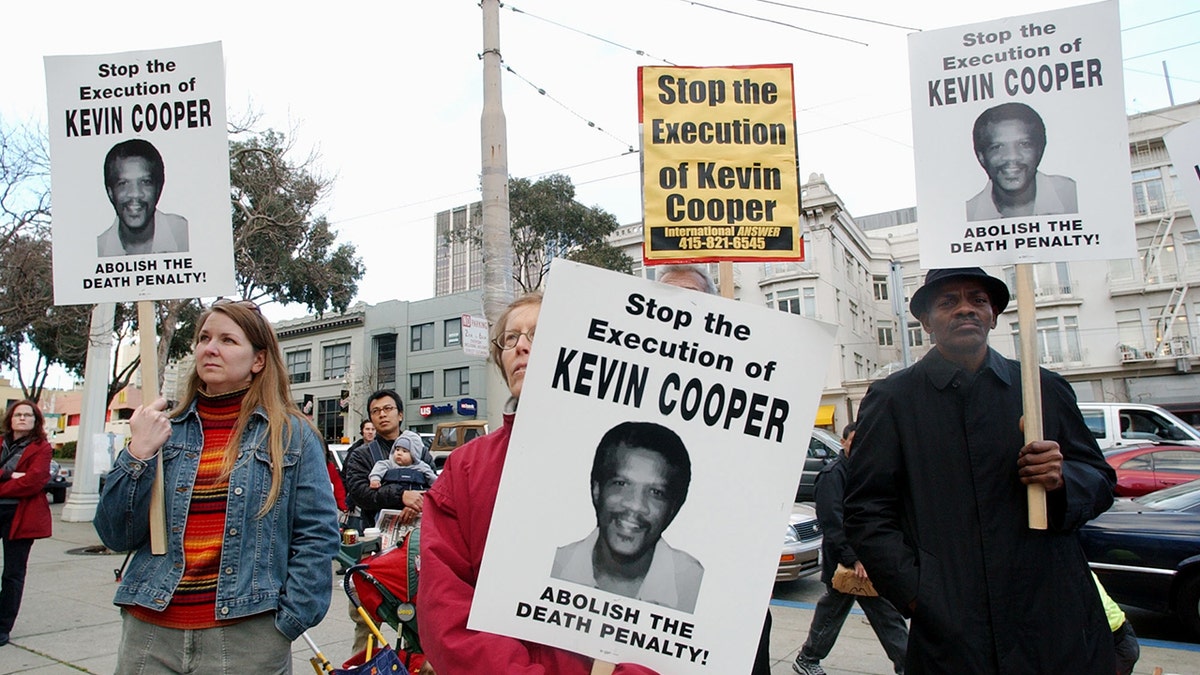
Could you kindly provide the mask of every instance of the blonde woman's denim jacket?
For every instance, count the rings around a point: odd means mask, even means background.
[[[267,419],[261,407],[251,415],[229,483],[225,530],[215,610],[218,619],[244,617],[275,610],[275,627],[291,640],[321,621],[329,608],[332,586],[332,560],[339,548],[337,512],[324,457],[324,445],[307,422],[291,417],[292,441],[285,444],[282,485],[276,502],[262,518],[256,517],[270,490],[271,476],[267,443]],[[103,488],[93,524],[105,546],[116,551],[136,550],[113,600],[117,605],[137,605],[155,610],[166,608],[184,572],[183,536],[203,442],[201,423],[194,404],[173,420],[171,437],[163,447],[168,546],[166,555],[151,555],[149,536],[149,505],[156,460],[140,461],[124,451],[119,454]]]

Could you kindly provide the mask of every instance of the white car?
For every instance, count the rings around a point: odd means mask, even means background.
[[[796,580],[820,571],[821,562],[821,546],[823,537],[815,510],[811,504],[795,503],[785,534],[784,544],[776,576],[776,583]]]

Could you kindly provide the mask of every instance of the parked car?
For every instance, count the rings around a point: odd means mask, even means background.
[[[822,535],[814,507],[807,504],[794,504],[792,514],[786,530],[784,542],[776,577],[776,583],[795,580],[820,571],[820,555]]]
[[[452,451],[471,440],[488,433],[488,423],[484,420],[469,420],[456,422],[440,423],[436,425],[430,449],[433,458],[434,470],[440,473],[444,466],[447,459]]]
[[[62,468],[58,462],[52,459],[50,463],[50,478],[45,487],[45,491],[50,497],[52,503],[63,503],[66,498],[66,492],[68,488],[72,487],[72,482],[69,480],[72,476],[72,470],[68,468]]]
[[[841,447],[840,440],[828,431],[818,427],[814,427],[811,434],[803,469],[796,493],[796,502],[810,502],[814,500],[816,478],[823,467],[830,463],[837,457]]]
[[[1150,442],[1200,446],[1200,432],[1163,408],[1154,405],[1133,403],[1121,403],[1079,402],[1078,405],[1088,426],[1101,449],[1145,444]]]
[[[1172,445],[1150,445],[1110,449],[1105,452],[1105,459],[1117,472],[1116,496],[1136,497],[1169,487],[1200,479],[1200,447]]]
[[[1100,579],[1110,596],[1119,603],[1177,615],[1191,633],[1200,639],[1200,479],[1131,499],[1118,499],[1110,509],[1081,528],[1080,539],[1090,566]]]

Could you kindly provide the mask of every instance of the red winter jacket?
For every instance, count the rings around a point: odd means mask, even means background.
[[[425,496],[421,525],[421,566],[418,597],[425,600],[421,606],[421,642],[430,663],[440,675],[503,673],[507,675],[589,675],[593,659],[576,653],[510,637],[470,630],[466,625],[496,499],[502,467],[507,452],[514,414],[505,414],[503,427],[455,450],[441,475]],[[654,670],[632,664],[618,664],[613,675],[656,675]]]
[[[7,536],[12,539],[33,539],[50,537],[52,533],[51,511],[43,489],[50,478],[50,464],[52,449],[45,439],[31,441],[24,451],[13,473],[25,473],[20,478],[11,478],[9,472],[0,473],[0,498],[19,498],[11,530]]]

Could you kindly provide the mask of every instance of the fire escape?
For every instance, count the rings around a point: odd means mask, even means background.
[[[1173,330],[1179,318],[1184,315],[1189,284],[1186,275],[1172,274],[1164,275],[1162,269],[1162,257],[1165,251],[1169,256],[1172,228],[1176,219],[1175,208],[1168,206],[1168,210],[1159,221],[1145,257],[1144,277],[1147,284],[1174,283],[1169,296],[1155,322],[1156,357],[1176,357],[1179,372],[1187,372],[1190,368],[1189,358],[1192,353],[1190,337],[1186,335],[1174,336]]]

